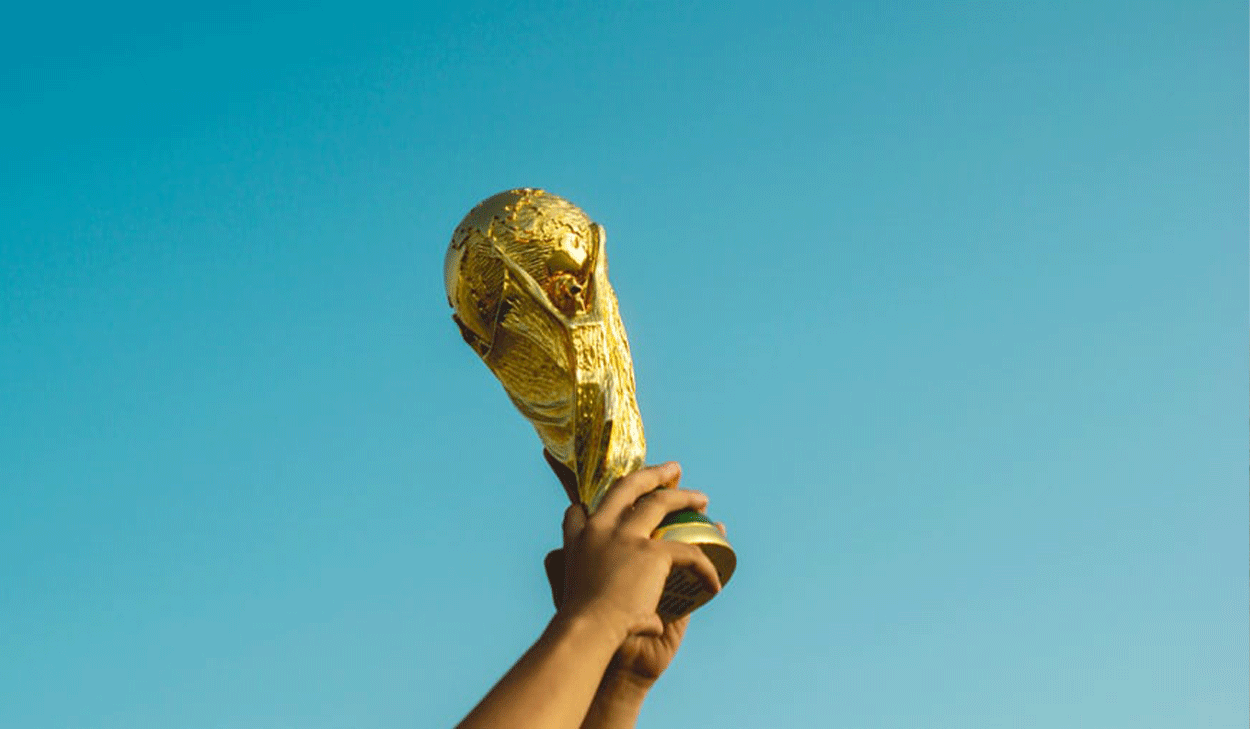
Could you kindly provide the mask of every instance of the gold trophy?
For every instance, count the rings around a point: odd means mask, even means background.
[[[605,230],[569,201],[536,188],[502,192],[478,204],[455,229],[445,260],[446,292],[462,335],[500,381],[514,405],[532,423],[545,446],[547,457],[573,497],[593,513],[613,481],[644,466],[646,444],[636,399],[632,359],[613,290],[608,280]],[[652,537],[696,544],[707,554],[725,585],[736,567],[735,552],[712,521],[694,510],[670,513]],[[671,573],[656,611],[667,621],[687,614],[713,597],[693,571],[681,566]]]

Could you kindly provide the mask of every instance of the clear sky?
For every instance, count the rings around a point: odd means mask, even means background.
[[[551,612],[540,560],[558,542],[563,493],[540,459],[540,442],[454,328],[442,289],[441,262],[454,225],[478,200],[508,187],[539,186],[575,201],[608,230],[612,277],[631,339],[652,461],[678,460],[727,526],[741,562],[726,592],[697,614],[683,651],[644,709],[645,727],[684,727],[1243,727],[1247,726],[1247,12],[1244,2],[631,3],[33,4],[6,9],[0,32],[0,723],[14,729],[247,729],[451,726],[538,634]]]

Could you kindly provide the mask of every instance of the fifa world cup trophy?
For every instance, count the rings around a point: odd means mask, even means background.
[[[644,466],[646,449],[642,421],[637,405],[631,355],[613,290],[608,281],[605,230],[569,201],[538,189],[515,189],[492,196],[473,208],[455,230],[445,260],[445,288],[463,337],[498,378],[515,406],[535,427],[555,468],[564,471],[570,489],[592,514],[613,481]],[[690,509],[669,514],[652,537],[695,544],[708,555],[725,585],[736,567],[736,554],[719,529],[705,516]],[[687,614],[713,597],[689,568],[679,567],[670,575],[657,610],[665,620]]]

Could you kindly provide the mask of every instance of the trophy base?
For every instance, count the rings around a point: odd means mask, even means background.
[[[655,538],[692,544],[700,548],[707,556],[717,571],[722,587],[727,584],[736,567],[736,553],[718,527],[704,515],[688,508],[668,515],[652,535]],[[680,567],[674,569],[667,580],[656,611],[665,622],[683,617],[712,599],[715,594],[705,587],[702,578],[688,568]]]

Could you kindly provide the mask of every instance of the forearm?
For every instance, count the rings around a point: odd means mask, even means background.
[[[603,678],[580,729],[634,729],[644,700],[651,685],[651,681],[645,681],[609,670]]]
[[[611,657],[621,642],[623,633],[587,615],[565,616],[557,614],[539,639],[461,723],[458,729],[496,729],[500,727],[523,729],[577,729],[584,719]]]

